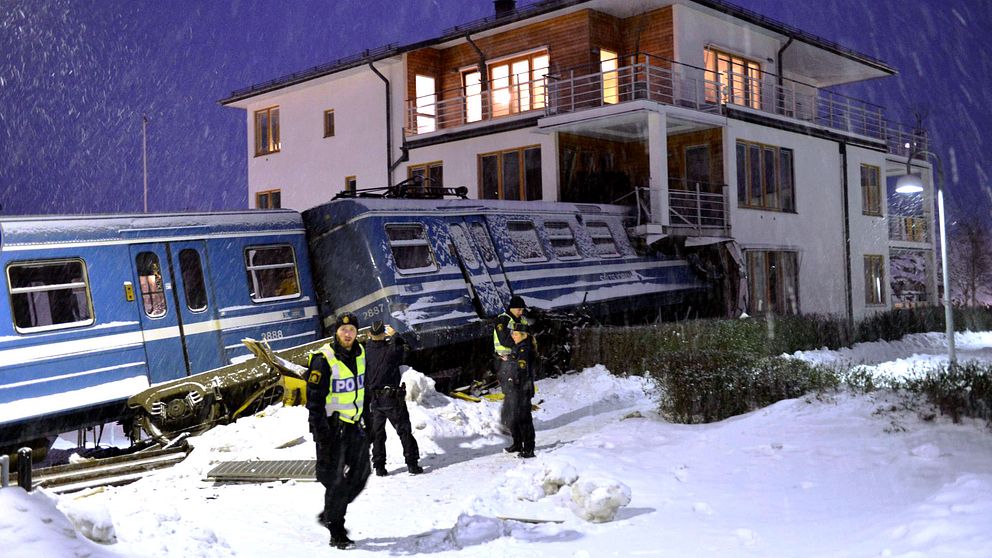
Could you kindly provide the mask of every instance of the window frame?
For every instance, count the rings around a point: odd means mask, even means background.
[[[556,259],[562,261],[568,261],[582,259],[583,255],[579,249],[571,223],[566,220],[545,220],[543,224],[545,233]],[[556,241],[562,240],[569,240],[571,247],[576,254],[563,256],[559,251],[556,245]],[[552,233],[552,230],[557,228],[560,231],[567,231],[568,235],[562,234]],[[561,228],[557,225],[565,225]]]
[[[488,103],[484,102],[481,84],[481,71],[478,65],[469,66],[460,70],[460,79],[464,104],[463,115],[465,124],[489,119],[506,117],[531,111],[545,109],[548,101],[545,79],[549,72],[551,63],[549,50],[543,47],[538,49],[519,53],[486,62],[486,70],[488,89]],[[523,63],[527,62],[527,79],[522,81],[519,76],[524,72],[514,73],[514,66]],[[506,93],[506,102],[497,105],[497,95],[501,95],[504,90]],[[495,77],[494,71],[506,67],[506,76]],[[536,61],[544,66],[534,65]],[[469,76],[477,76],[472,80]]]
[[[350,175],[344,177],[344,192],[357,192],[357,175]]]
[[[242,260],[246,274],[249,298],[254,303],[263,303],[300,298],[302,294],[302,285],[300,279],[298,260],[295,255],[295,246],[286,243],[251,245],[244,247]],[[262,284],[255,272],[257,270],[293,268],[297,291],[293,294],[262,297],[258,296],[258,289],[253,287],[253,280],[256,285]],[[251,250],[273,250],[280,248],[288,248],[291,256],[291,261],[277,264],[264,264],[256,265],[249,262],[249,254]]]
[[[11,308],[10,317],[15,332],[19,334],[31,334],[48,332],[57,330],[72,329],[90,326],[96,323],[95,314],[86,261],[79,257],[39,260],[13,261],[7,264],[5,271],[7,285],[8,299]],[[86,302],[89,319],[30,327],[22,327],[17,324],[17,318],[14,312],[14,295],[63,290],[68,287],[78,288],[79,283],[62,283],[47,285],[13,288],[10,274],[13,267],[42,267],[48,265],[68,264],[77,262],[81,265],[82,283],[86,296]],[[63,286],[64,289],[44,288],[54,286]]]
[[[542,148],[539,144],[510,149],[477,154],[478,184],[478,198],[520,201],[538,201],[543,200],[543,181]],[[517,178],[517,197],[506,197],[506,179],[505,175],[506,157],[514,153],[518,159]],[[496,157],[496,188],[497,198],[486,198],[485,158]],[[528,178],[527,166],[528,154],[536,152],[538,164],[537,171],[537,184],[532,185]],[[540,197],[530,198],[530,193],[539,193]]]
[[[714,82],[727,89],[727,93],[719,99],[722,104],[732,103],[761,111],[762,94],[761,87],[764,72],[759,61],[712,46],[705,46],[704,51],[704,61],[705,73],[707,81]],[[713,89],[707,86],[706,91],[707,102],[716,102],[717,98]],[[735,66],[740,67],[744,72],[735,72]],[[729,72],[735,75],[726,77]]]
[[[276,105],[254,111],[254,130],[255,156],[258,157],[280,152],[281,148],[280,125],[280,105]],[[264,139],[260,131],[260,117],[264,115],[268,126],[267,135]]]
[[[735,154],[737,167],[738,193],[737,199],[739,208],[782,212],[783,213],[796,213],[795,160],[795,153],[793,149],[740,139],[736,139]],[[768,178],[775,180],[774,189],[769,190]],[[769,153],[771,154],[773,168],[768,168]],[[757,155],[758,168],[754,169],[754,159]]]
[[[163,275],[164,270],[158,253],[152,250],[143,250],[134,255],[135,264],[135,268],[138,278],[138,294],[140,298],[142,306],[142,310],[147,318],[155,320],[164,318],[168,314],[169,308],[169,302],[165,287],[166,281]],[[157,275],[149,275],[141,273],[142,269],[138,262],[138,258],[146,254],[152,256],[158,269]],[[156,277],[158,284],[158,290],[145,291],[147,280],[142,280],[147,277]],[[161,309],[161,313],[153,313],[149,310],[155,310],[154,303],[156,294],[160,295],[162,305]]]
[[[281,189],[271,189],[269,190],[259,191],[255,193],[256,209],[277,209],[281,208]],[[277,195],[280,200],[273,205],[273,194]],[[262,196],[267,196],[265,205],[263,207],[262,200]]]
[[[417,134],[422,134],[437,131],[437,80],[435,76],[418,73],[414,74],[414,105],[415,111],[413,124]],[[422,82],[426,82],[426,80],[430,80],[430,92],[421,89]]]
[[[395,272],[403,276],[421,275],[431,273],[435,273],[439,271],[440,265],[432,247],[427,232],[427,227],[424,223],[412,222],[387,222],[383,224],[383,228],[390,251],[390,256],[392,259]],[[397,246],[403,247],[408,246],[418,246],[420,245],[426,246],[431,265],[415,268],[400,268],[395,248]],[[393,240],[390,236],[389,232],[391,227],[419,227],[422,233],[422,237],[418,239],[408,240]]]
[[[599,66],[602,82],[602,102],[604,105],[609,104],[616,104],[620,102],[619,75],[619,56],[617,52],[611,49],[603,48],[599,48]]]
[[[434,161],[430,162],[407,166],[407,177],[412,178],[418,174],[431,179],[421,182],[426,187],[443,187],[443,161]],[[438,171],[437,173],[438,177],[436,179],[434,171]]]
[[[754,315],[764,315],[770,312],[774,315],[801,315],[800,298],[799,265],[799,252],[796,250],[750,249],[744,251],[746,272],[748,277],[748,313]],[[791,283],[794,291],[793,301],[795,307],[790,307],[789,295],[787,291]],[[756,304],[759,300],[772,307],[771,311],[767,308],[756,308]],[[778,294],[773,302],[772,281],[774,280]],[[776,265],[770,263],[770,253],[780,263]],[[762,267],[759,272],[756,268],[760,257]],[[755,296],[760,290],[762,297]]]
[[[193,248],[184,248],[179,251],[177,257],[183,284],[183,291],[187,308],[190,312],[195,314],[205,312],[209,306],[209,296],[207,290],[207,281],[203,266],[203,260],[199,251]],[[192,299],[190,293],[191,283],[187,274],[186,262],[184,260],[184,254],[190,254],[191,252],[196,258],[196,270],[199,274],[199,287],[202,292],[202,297],[203,303],[202,307],[193,308],[190,303]]]
[[[876,254],[865,254],[863,257],[865,288],[865,302],[866,306],[883,306],[887,305],[886,298],[885,260],[884,255]]]
[[[860,166],[860,179],[862,190],[862,214],[868,216],[883,217],[883,206],[881,196],[881,169],[879,166],[862,163]],[[872,175],[872,170],[874,175],[874,184],[869,183]]]
[[[323,122],[324,126],[324,138],[335,137],[335,109],[326,109],[324,112]]]

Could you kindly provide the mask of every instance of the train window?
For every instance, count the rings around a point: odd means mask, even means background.
[[[480,267],[479,261],[476,256],[470,240],[466,234],[464,229],[461,225],[453,224],[449,228],[454,246],[457,253],[468,267],[469,269],[474,270]]]
[[[148,317],[156,318],[164,316],[167,311],[167,306],[161,269],[158,256],[152,252],[142,252],[136,255],[136,266],[144,311]]]
[[[207,308],[207,298],[203,272],[199,253],[193,249],[182,249],[179,255],[179,263],[182,276],[187,307],[191,312],[201,312]]]
[[[541,243],[534,225],[531,221],[508,221],[507,226],[510,237],[516,249],[519,260],[523,262],[530,262],[547,261],[547,258],[542,248]]]
[[[471,228],[472,236],[474,237],[476,245],[479,249],[482,255],[483,259],[489,267],[495,267],[498,263],[495,251],[488,233],[484,225],[480,223],[472,223]]]
[[[604,222],[597,222],[591,221],[586,223],[586,227],[592,239],[595,250],[600,257],[614,257],[620,255],[611,231],[608,225]]]
[[[544,227],[557,258],[561,260],[574,259],[580,258],[573,233],[571,228],[567,222],[551,221],[545,221]]]
[[[300,287],[293,248],[287,245],[277,246],[252,247],[245,250],[245,264],[251,299],[256,302],[300,296]]]
[[[15,329],[22,333],[88,325],[94,322],[88,282],[84,262],[80,260],[63,260],[10,265],[7,271]]]
[[[419,273],[436,271],[438,267],[431,252],[424,226],[420,224],[389,224],[385,227],[391,250],[397,271],[404,273]]]

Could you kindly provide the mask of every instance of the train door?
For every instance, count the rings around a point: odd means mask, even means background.
[[[185,347],[188,369],[193,374],[219,367],[225,364],[221,333],[218,323],[218,314],[211,282],[207,278],[211,277],[205,241],[169,242],[168,249],[171,260],[172,275],[175,285],[174,289],[181,331],[181,338]]]
[[[510,296],[503,274],[484,223],[478,218],[466,217],[462,223],[452,224],[450,229],[456,254],[471,286],[474,304],[480,317],[493,317],[502,312]],[[493,271],[493,263],[496,267],[495,277]]]
[[[166,243],[131,245],[131,255],[136,277],[135,292],[138,304],[150,383],[155,384],[220,366],[222,355],[219,331],[215,328],[216,318],[206,277],[205,242]]]

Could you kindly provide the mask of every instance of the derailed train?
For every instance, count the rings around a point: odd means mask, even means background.
[[[241,338],[260,339],[298,361],[340,312],[353,312],[366,325],[377,319],[388,320],[412,347],[427,371],[444,374],[471,355],[486,357],[493,318],[503,311],[512,294],[520,295],[539,312],[559,313],[580,309],[592,319],[657,315],[662,309],[681,309],[712,296],[713,284],[680,257],[635,249],[625,229],[631,210],[621,206],[540,202],[399,198],[387,196],[341,198],[301,213],[287,210],[166,215],[4,218],[0,223],[0,261],[5,302],[0,308],[0,452],[29,443],[44,447],[55,434],[119,420],[130,420],[152,434],[185,431],[247,412],[282,396],[278,376],[242,345]],[[453,347],[459,347],[458,358],[430,359]]]

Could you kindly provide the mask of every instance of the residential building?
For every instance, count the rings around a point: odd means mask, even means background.
[[[550,0],[518,7],[511,1],[497,0],[493,16],[450,29],[437,38],[405,46],[390,45],[231,93],[221,104],[246,111],[249,197],[258,206],[280,199],[282,206],[301,210],[325,202],[341,190],[389,185],[417,176],[427,185],[468,186],[470,197],[628,204],[639,208],[630,233],[645,243],[672,242],[680,247],[725,241],[740,247],[739,264],[746,272],[748,313],[827,313],[856,319],[895,306],[936,302],[931,186],[913,202],[897,202],[892,186],[913,151],[926,149],[926,132],[889,121],[881,107],[831,91],[835,86],[894,75],[897,70],[876,59],[721,0]],[[911,165],[932,186],[931,168],[919,157]]]

